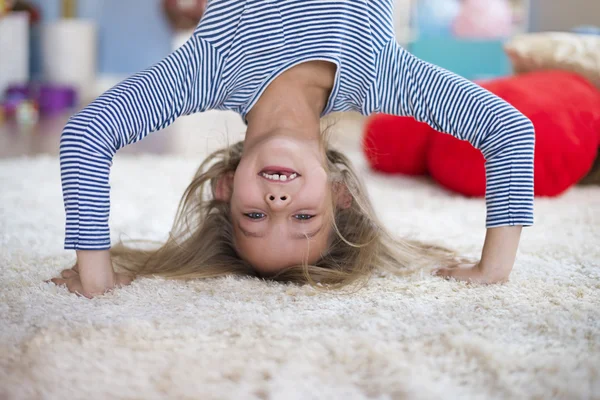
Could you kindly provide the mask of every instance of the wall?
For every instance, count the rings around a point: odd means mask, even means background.
[[[95,20],[99,28],[98,71],[99,75],[120,76],[126,76],[146,68],[160,60],[171,52],[172,40],[172,33],[162,14],[160,6],[160,0],[79,0],[79,17]],[[60,0],[32,0],[41,8],[43,15],[43,22],[52,22],[60,17]],[[32,46],[34,50],[32,57],[32,70],[33,76],[38,76],[41,71],[41,61],[39,55],[39,28],[33,35]]]
[[[600,26],[600,0],[532,0],[532,5],[531,28],[535,31],[567,31],[578,25],[591,25]]]
[[[160,0],[79,0],[79,16],[95,20],[99,27],[99,60],[98,71],[101,76],[112,76],[121,78],[150,66],[170,53],[172,48],[172,33],[160,10]],[[533,31],[556,30],[569,30],[576,25],[589,24],[600,25],[600,0],[532,0],[531,28]],[[45,22],[51,22],[60,17],[60,0],[33,0],[31,1],[41,7]],[[32,76],[39,76],[41,61],[39,57],[39,32],[34,32],[32,44]],[[395,0],[402,10],[409,0]],[[399,32],[399,39],[406,40],[406,32]],[[396,25],[402,25],[404,18],[397,18]]]

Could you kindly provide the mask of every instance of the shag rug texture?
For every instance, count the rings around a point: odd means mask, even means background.
[[[89,300],[45,281],[73,264],[75,254],[62,249],[64,217],[58,159],[49,156],[0,160],[0,225],[1,229],[0,308],[0,399],[476,399],[600,399],[600,187],[576,187],[560,198],[536,200],[536,226],[524,230],[517,261],[508,284],[485,286],[440,280],[422,271],[403,277],[377,273],[366,287],[355,293],[323,293],[309,286],[297,286],[236,277],[187,282],[150,278],[137,279],[132,285]],[[468,199],[447,193],[427,180],[371,174],[358,153],[353,154],[382,220],[396,234],[445,245],[473,257],[479,256],[485,232],[485,205],[483,199]],[[112,193],[111,227],[114,237],[164,239],[169,231],[178,200],[202,158],[117,155],[111,175]]]

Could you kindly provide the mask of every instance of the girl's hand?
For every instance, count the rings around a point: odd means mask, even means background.
[[[76,270],[77,266],[72,269],[63,270],[61,273],[61,278],[53,278],[49,280],[59,286],[61,285],[65,285],[69,291],[88,298],[92,298],[103,293],[93,293],[86,290],[84,288],[79,275]],[[128,285],[133,281],[133,277],[120,273],[115,273],[116,282],[115,287],[119,287]]]
[[[515,260],[522,228],[521,226],[505,226],[507,227],[488,228],[480,262],[475,264],[458,264],[436,270],[432,273],[437,276],[441,276],[447,279],[454,278],[458,280],[486,284],[506,282],[512,270]]]
[[[134,278],[126,274],[114,272],[108,249],[103,251],[77,251],[78,260],[75,266],[71,269],[66,269],[61,272],[61,278],[54,278],[49,280],[57,285],[66,285],[69,291],[88,298],[104,294],[105,292],[114,288],[130,284]]]
[[[433,272],[433,275],[442,277],[446,279],[455,279],[459,281],[464,281],[472,283],[489,284],[506,282],[508,279],[508,275],[502,276],[488,276],[485,271],[485,269],[481,267],[481,263],[477,263],[473,264],[458,264],[448,267],[438,269]]]

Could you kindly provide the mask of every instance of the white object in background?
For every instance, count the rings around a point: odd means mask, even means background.
[[[0,97],[1,99],[9,85],[16,84],[25,84],[29,79],[29,17],[27,12],[14,12],[0,17]]]
[[[397,40],[400,45],[407,46],[413,39],[411,27],[411,14],[413,5],[411,0],[394,0],[394,26]]]
[[[233,144],[243,139],[247,128],[238,114],[232,111],[211,110],[206,112],[194,114],[177,119],[173,126],[174,132],[170,132],[172,139],[170,151],[185,156],[197,156],[206,154],[222,148],[229,144]],[[181,46],[191,37],[193,30],[191,31],[179,32],[174,35],[172,42],[173,51],[177,49]]]
[[[192,34],[193,34],[194,30],[191,30],[187,31],[178,31],[174,36],[172,42],[172,46],[173,50],[176,50],[183,45],[190,39]]]
[[[93,97],[96,80],[97,48],[97,31],[96,26],[93,22],[79,19],[63,19],[43,26],[42,43],[42,54],[44,77],[48,82],[72,85],[78,89],[80,99],[86,101]]]
[[[479,0],[464,0],[459,14],[453,24],[453,31],[456,36],[460,38],[473,39],[502,39],[511,36],[513,29],[513,10],[510,3],[506,0],[488,0],[484,3]]]

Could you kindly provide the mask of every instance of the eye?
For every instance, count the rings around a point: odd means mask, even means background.
[[[264,213],[258,212],[252,212],[248,213],[245,213],[244,215],[249,218],[253,220],[259,220],[265,218],[266,215]]]
[[[298,220],[303,220],[301,221],[309,220],[314,217],[314,215],[304,214],[297,214],[293,216]]]

